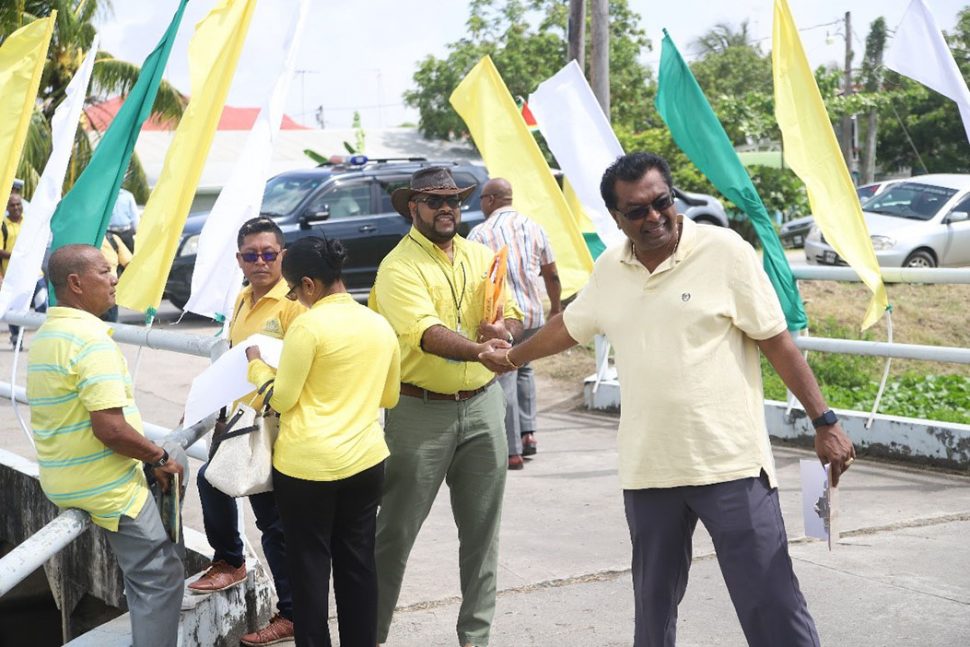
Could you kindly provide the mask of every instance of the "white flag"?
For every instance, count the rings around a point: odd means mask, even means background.
[[[292,19],[283,41],[288,47],[285,58],[281,60],[281,71],[269,95],[265,100],[231,176],[219,195],[200,234],[192,280],[191,295],[184,310],[221,320],[231,319],[233,306],[241,286],[242,274],[235,259],[237,248],[237,232],[244,222],[259,215],[264,186],[268,177],[274,142],[282,121],[285,101],[294,70],[296,57],[308,9],[309,0],[299,0],[299,11],[277,10],[277,16],[291,15]]]
[[[529,108],[535,117],[539,129],[586,212],[592,221],[600,238],[608,246],[624,239],[623,235],[608,212],[599,191],[600,182],[605,169],[623,154],[623,150],[577,62],[572,60],[556,74],[543,82],[529,98]]]
[[[934,17],[924,0],[912,0],[897,30],[885,59],[886,67],[915,80],[956,102],[969,140],[970,136],[970,91]]]
[[[29,309],[36,284],[41,275],[43,259],[51,237],[50,220],[62,196],[61,192],[68,163],[72,154],[74,140],[99,44],[99,37],[95,36],[87,55],[68,86],[63,100],[57,108],[51,121],[52,139],[52,151],[40,178],[29,208],[24,215],[23,224],[14,246],[6,274],[0,287],[0,315],[11,312],[25,312]]]

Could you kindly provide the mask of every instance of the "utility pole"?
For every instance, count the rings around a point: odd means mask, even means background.
[[[855,169],[853,138],[853,116],[848,114],[841,117],[840,138],[840,144],[845,161],[850,173]],[[852,80],[852,63],[853,53],[851,45],[851,12],[845,12],[845,56],[843,90],[843,95],[847,97],[853,93]],[[853,175],[853,182],[857,177]]]
[[[591,49],[590,80],[593,92],[597,99],[607,119],[610,120],[609,42],[609,5],[608,0],[590,0],[591,26]]]
[[[568,25],[568,52],[567,61],[576,60],[584,72],[586,67],[585,62],[585,0],[570,0],[570,7]]]
[[[316,74],[320,72],[314,70],[302,69],[298,69],[293,72],[300,76],[301,98],[301,110],[300,117],[301,121],[305,121],[307,116],[305,101],[305,76],[308,74]]]

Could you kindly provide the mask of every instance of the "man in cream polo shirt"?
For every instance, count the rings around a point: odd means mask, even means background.
[[[764,421],[759,349],[814,419],[818,458],[832,465],[834,482],[854,459],[854,449],[824,400],[812,373],[788,332],[780,305],[752,247],[730,230],[699,226],[675,212],[670,170],[664,159],[646,152],[623,156],[606,170],[601,185],[602,198],[628,241],[605,251],[597,261],[590,281],[573,304],[523,344],[482,354],[481,361],[495,370],[507,370],[605,334],[613,345],[622,392],[619,434],[619,472],[632,544],[636,647],[671,647],[675,644],[677,607],[685,592],[691,557],[691,537],[699,519],[712,535],[719,563],[748,643],[754,646],[818,646],[819,638],[792,569],[778,499],[774,464]]]

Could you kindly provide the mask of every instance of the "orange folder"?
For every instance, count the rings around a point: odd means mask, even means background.
[[[503,300],[504,283],[506,278],[508,250],[507,246],[503,246],[495,256],[489,269],[485,286],[484,311],[484,317],[487,322],[494,323],[497,317],[498,306]]]

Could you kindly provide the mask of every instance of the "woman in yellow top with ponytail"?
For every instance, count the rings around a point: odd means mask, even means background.
[[[400,359],[398,341],[390,325],[380,316],[357,302],[348,294],[340,277],[345,255],[342,243],[309,236],[293,243],[284,253],[281,272],[290,289],[287,297],[301,302],[309,309],[293,321],[286,332],[270,405],[280,413],[280,431],[273,454],[273,486],[287,545],[287,561],[291,578],[296,645],[300,647],[331,645],[328,629],[328,584],[332,565],[341,645],[348,647],[376,645],[377,583],[374,555],[376,516],[383,486],[385,458],[389,455],[379,418],[379,409],[396,406],[399,397]],[[273,378],[274,370],[260,359],[258,347],[247,348],[250,381],[258,386]]]

